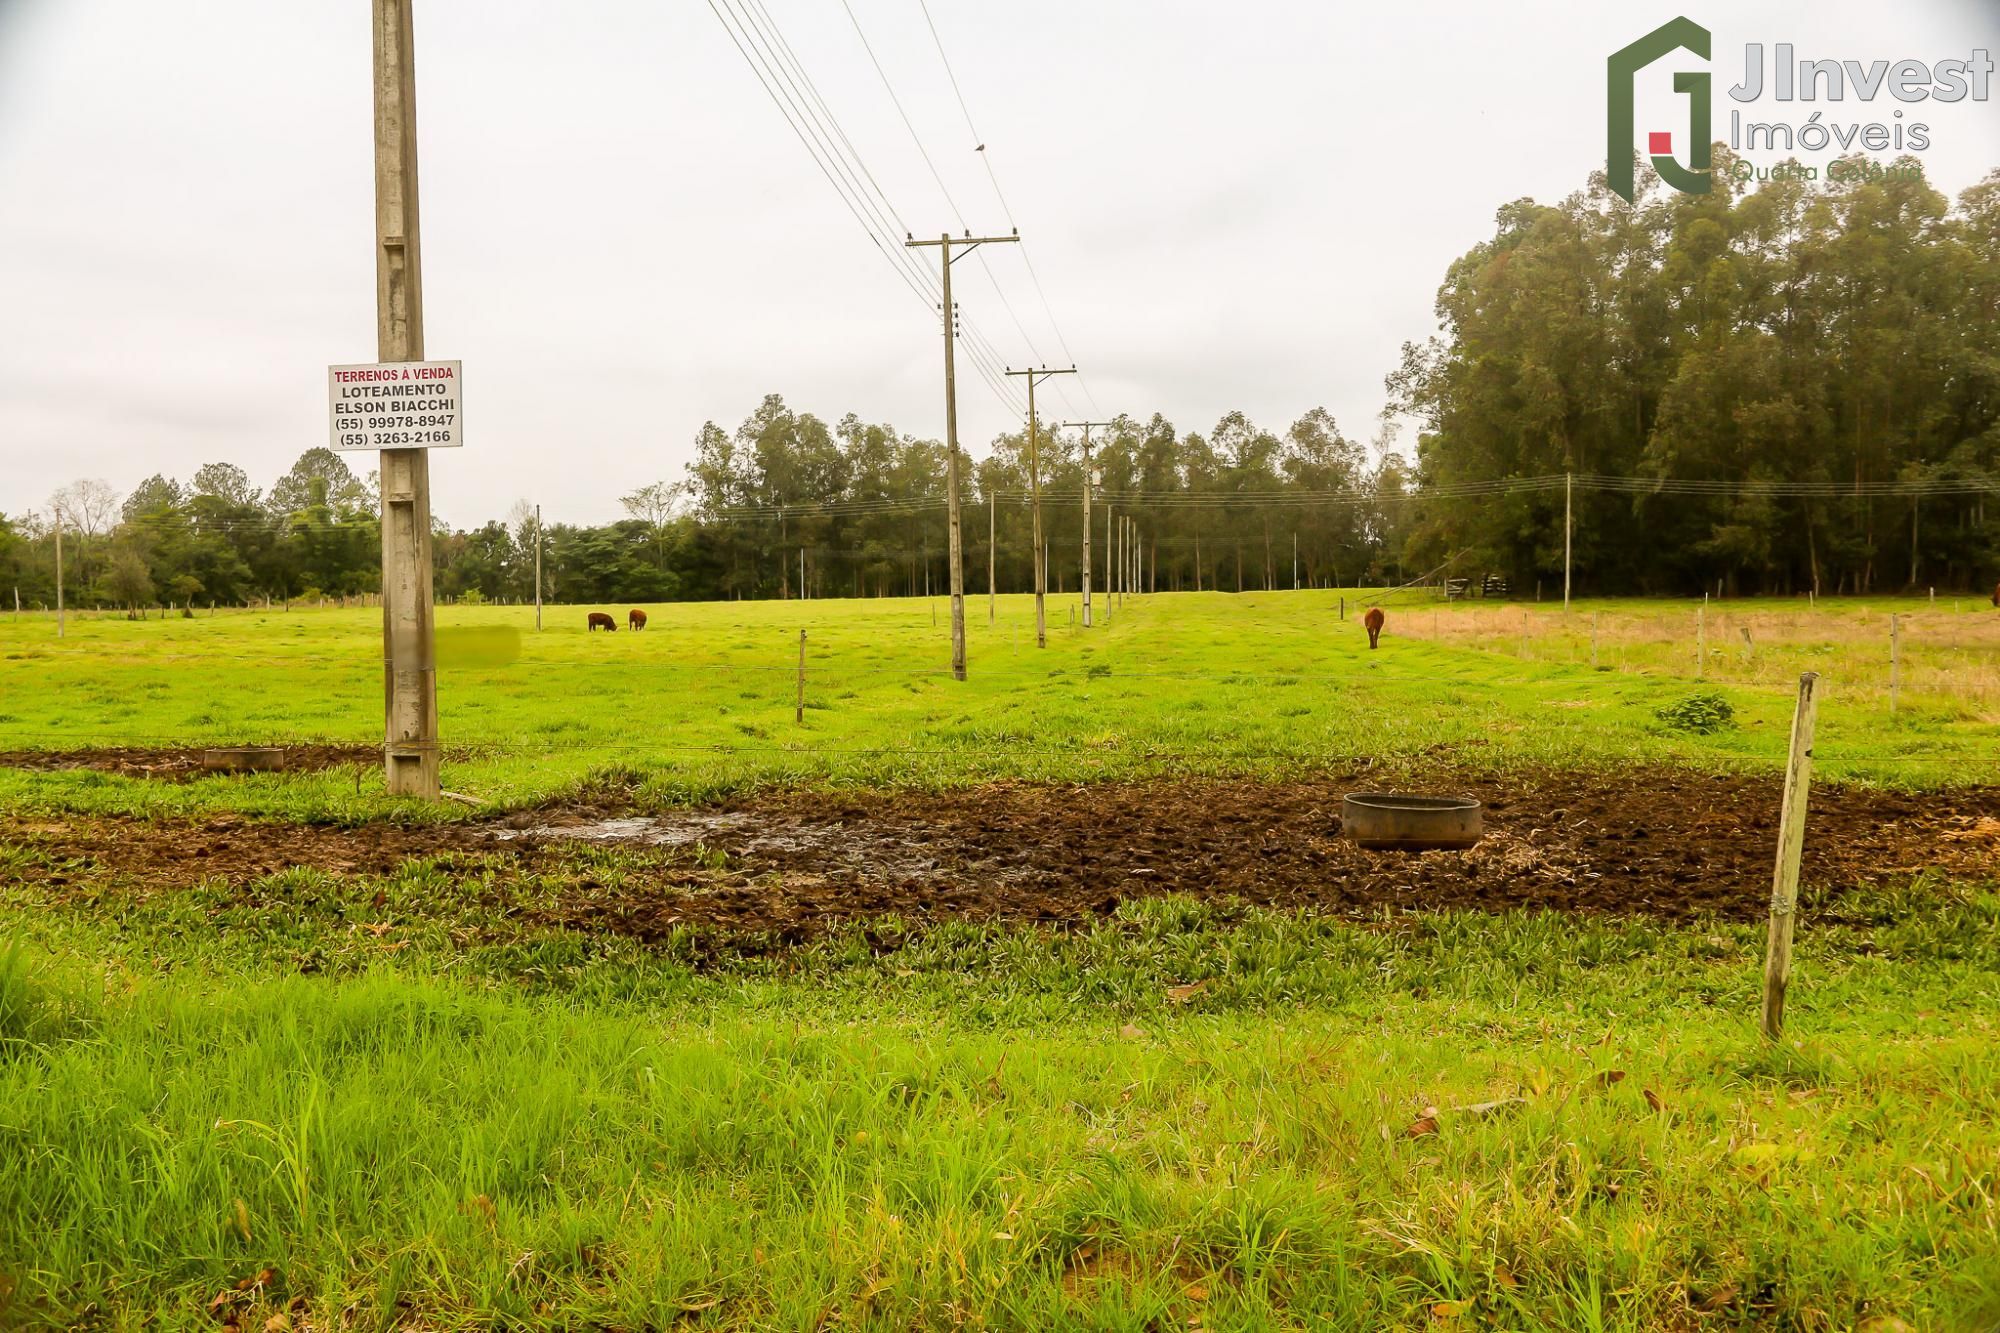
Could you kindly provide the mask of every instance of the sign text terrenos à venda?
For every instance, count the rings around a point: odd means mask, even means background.
[[[336,450],[369,450],[456,447],[462,445],[462,364],[459,360],[331,366],[328,371],[331,447]]]

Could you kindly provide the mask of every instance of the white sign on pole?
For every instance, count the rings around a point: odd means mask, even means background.
[[[337,451],[456,447],[462,446],[461,361],[430,361],[331,366],[328,371],[331,447]]]

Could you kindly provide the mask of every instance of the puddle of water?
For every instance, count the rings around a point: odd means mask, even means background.
[[[937,846],[838,823],[769,822],[747,813],[687,814],[612,818],[587,823],[553,824],[492,832],[493,838],[505,840],[529,839],[649,847],[684,848],[700,845],[725,854],[732,862],[747,861],[753,868],[761,857],[771,866],[788,866],[824,875],[928,879],[944,873]],[[1018,871],[996,864],[990,856],[973,852],[968,868],[989,879],[1013,879]]]
[[[615,818],[584,824],[538,826],[522,829],[496,830],[492,836],[503,841],[527,838],[584,841],[598,843],[633,843],[650,846],[682,847],[696,844],[715,834],[741,827],[749,821],[743,814],[723,814],[689,815],[668,818],[646,817]]]

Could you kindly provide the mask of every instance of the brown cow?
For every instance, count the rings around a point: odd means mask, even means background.
[[[1379,644],[1379,638],[1385,623],[1385,615],[1379,607],[1368,609],[1363,618],[1363,624],[1368,634],[1370,650],[1375,650]]]
[[[647,614],[642,610],[634,608],[628,612],[628,620],[629,628],[635,631],[644,629],[647,623]]]
[[[616,626],[615,620],[608,614],[600,612],[590,612],[588,616],[588,632],[595,632],[599,627],[608,632],[615,632]]]

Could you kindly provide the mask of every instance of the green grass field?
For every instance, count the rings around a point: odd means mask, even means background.
[[[1609,765],[1641,760],[1770,767],[1781,761],[1798,670],[1818,670],[1826,680],[1818,756],[1824,774],[1914,786],[2000,779],[1993,709],[1980,698],[1945,692],[1933,650],[1911,635],[1911,687],[1892,717],[1884,688],[1887,603],[1820,603],[1823,632],[1797,631],[1757,659],[1757,678],[1740,682],[1718,661],[1706,683],[1693,680],[1692,606],[1678,612],[1690,628],[1685,654],[1607,646],[1595,672],[1580,647],[1592,610],[1623,618],[1669,614],[1660,604],[1580,603],[1574,611],[1391,600],[1385,648],[1372,654],[1352,616],[1369,593],[1183,594],[1133,598],[1090,634],[1070,626],[1074,596],[1049,599],[1049,647],[1034,648],[1032,598],[1005,597],[991,626],[983,596],[968,601],[970,680],[952,682],[943,599],[654,606],[644,633],[585,634],[585,608],[549,608],[540,635],[527,608],[440,608],[440,700],[447,786],[500,806],[536,801],[606,776],[659,801],[694,799],[770,782],[953,784],[1004,778],[1075,781],[1193,772],[1304,773],[1370,756],[1487,767],[1521,763]],[[60,642],[49,619],[0,617],[0,750],[318,740],[380,743],[380,612],[297,609],[144,621],[110,617],[73,622]],[[394,811],[375,774],[346,771],[175,786],[90,773],[0,774],[0,802],[44,808],[151,810],[227,807],[298,818],[365,818]],[[1742,725],[1694,737],[1662,725],[1655,712],[1699,688],[1732,700]],[[2000,619],[1964,613],[1952,651],[1991,672]],[[794,724],[799,630],[807,631],[806,721]],[[520,630],[518,660],[494,664],[491,630]],[[1459,625],[1466,643],[1433,639]]]
[[[1068,927],[869,921],[784,949],[721,955],[553,924],[535,909],[556,889],[469,852],[418,857],[385,874],[317,866],[161,889],[106,858],[58,861],[37,850],[36,830],[137,816],[187,834],[227,810],[285,822],[476,819],[481,810],[390,801],[373,766],[188,782],[0,767],[0,1004],[0,1329],[581,1329],[1994,1329],[2000,1318],[2000,879],[1960,884],[1904,867],[1837,897],[1809,883],[1786,1041],[1756,1035],[1763,925],[1711,919],[1423,912],[1367,920],[1152,897]],[[1739,678],[1663,647],[1589,665],[1574,629],[1586,616],[1679,616],[1687,608],[1600,603],[1523,609],[1529,637],[1452,618],[1497,612],[1395,600],[1382,651],[1369,654],[1348,594],[1249,594],[1136,598],[1087,635],[1052,597],[1050,647],[1034,649],[1028,599],[972,600],[971,680],[950,680],[942,609],[908,601],[658,606],[645,633],[585,636],[582,608],[552,608],[542,635],[523,609],[441,608],[446,785],[495,808],[584,793],[640,809],[777,784],[1069,783],[1212,773],[1306,780],[1375,755],[1402,771],[1661,765],[1777,771],[1799,668],[1823,672],[1819,774],[1927,790],[2000,780],[1990,703],[1946,692],[1956,665],[1913,678],[1890,715],[1874,631],[1893,603],[1821,604],[1788,663],[1775,635]],[[168,620],[0,621],[0,751],[379,737],[379,613],[296,609]],[[1674,729],[1656,710],[1711,689],[1735,705],[1735,725],[1704,735]],[[561,863],[569,880],[617,883],[633,854],[593,846]],[[809,652],[805,723],[792,720],[799,628]],[[492,626],[523,628],[519,660],[498,665],[491,633]]]

